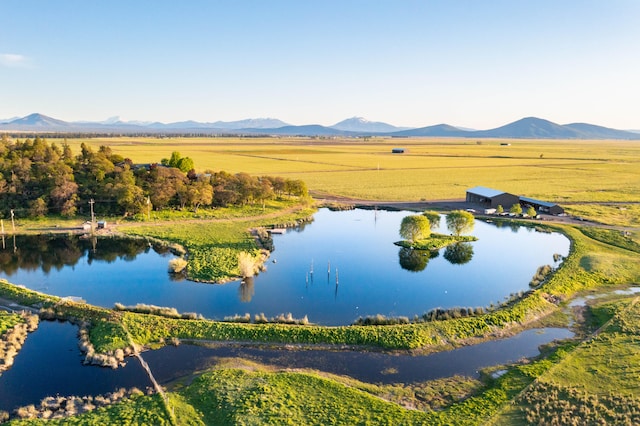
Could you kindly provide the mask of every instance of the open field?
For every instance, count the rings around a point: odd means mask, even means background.
[[[158,162],[175,151],[194,158],[197,171],[209,169],[233,172],[247,172],[254,175],[275,175],[304,180],[312,192],[376,200],[431,200],[464,198],[466,189],[478,185],[492,187],[513,193],[557,202],[581,203],[600,202],[630,203],[640,202],[640,141],[508,140],[487,140],[436,138],[373,138],[367,141],[356,139],[270,138],[123,138],[71,139],[67,141],[76,153],[82,141],[94,147],[109,145],[118,153],[139,163]],[[391,148],[398,146],[406,148],[406,154],[391,154]]]

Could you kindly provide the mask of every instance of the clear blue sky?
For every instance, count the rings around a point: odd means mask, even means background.
[[[640,1],[636,0],[318,0],[136,1],[38,0],[0,0],[0,119],[38,112],[68,121],[96,120],[120,115],[121,119],[170,122],[191,119],[201,121],[234,120],[272,116],[292,124],[332,124],[354,115],[398,125],[418,127],[442,123],[482,129],[492,128],[526,116],[536,116],[563,124],[580,121],[625,129],[640,129]]]

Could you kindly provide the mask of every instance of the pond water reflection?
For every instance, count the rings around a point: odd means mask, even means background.
[[[381,314],[391,316],[418,316],[434,308],[486,306],[503,300],[511,294],[527,290],[530,279],[540,265],[555,265],[553,255],[557,253],[566,256],[569,251],[569,240],[560,234],[537,232],[531,228],[512,226],[501,227],[477,221],[473,233],[479,241],[455,245],[434,254],[396,247],[393,243],[400,239],[398,233],[401,219],[412,212],[360,210],[337,212],[321,209],[314,217],[314,221],[300,229],[274,236],[275,249],[267,265],[268,270],[252,279],[217,285],[173,281],[167,271],[167,264],[172,255],[141,241],[113,240],[98,240],[96,245],[73,238],[18,238],[16,253],[10,245],[0,252],[0,271],[11,282],[58,296],[78,296],[93,304],[111,308],[117,301],[129,306],[141,303],[174,307],[182,312],[197,312],[209,318],[219,319],[237,314],[264,314],[268,317],[291,312],[296,319],[307,315],[311,322],[328,325],[350,324],[360,316]]]

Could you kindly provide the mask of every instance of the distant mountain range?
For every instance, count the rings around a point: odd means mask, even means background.
[[[450,137],[483,138],[538,139],[609,139],[640,140],[640,132],[620,130],[584,123],[576,123],[561,125],[540,118],[528,117],[490,130],[471,130],[444,124],[418,128],[403,128],[380,122],[372,122],[360,117],[349,118],[332,126],[312,125],[295,126],[273,118],[262,118],[225,122],[221,121],[207,122],[186,121],[173,123],[122,121],[116,116],[101,122],[67,122],[36,113],[20,118],[0,120],[0,132],[77,133],[102,133],[183,134],[187,133],[210,134],[277,135],[302,136],[344,136],[348,137],[371,136],[410,137]]]

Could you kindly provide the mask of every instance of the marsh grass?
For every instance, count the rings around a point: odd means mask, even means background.
[[[238,255],[238,267],[240,274],[243,278],[247,278],[252,277],[258,272],[260,266],[260,262],[256,257],[249,253],[242,250]]]
[[[553,270],[553,268],[549,265],[544,265],[539,267],[533,277],[529,283],[530,287],[537,287],[542,284]]]
[[[140,303],[133,306],[126,306],[120,303],[116,303],[114,306],[114,310],[131,312],[154,315],[170,318],[183,319],[197,319],[203,317],[191,312],[187,313],[179,313],[177,309],[172,307],[162,307]]]
[[[174,258],[169,260],[168,267],[170,273],[178,274],[184,271],[187,265],[187,261],[183,258],[179,257],[180,258]]]

